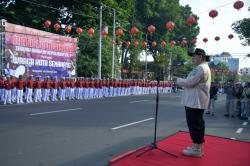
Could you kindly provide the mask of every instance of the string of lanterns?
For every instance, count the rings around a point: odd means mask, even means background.
[[[188,16],[186,20],[186,24],[190,26],[194,25],[196,23],[196,19],[195,16],[191,15],[189,16]],[[239,0],[238,0],[232,5],[235,9],[239,10],[244,6],[244,2]],[[168,21],[165,26],[166,26],[166,29],[170,31],[174,29],[175,25],[173,21]],[[214,9],[213,9],[209,11],[209,16],[213,19],[218,16],[218,11]],[[131,28],[130,32],[132,36],[133,37],[134,37],[140,32],[138,28],[134,26],[134,27]],[[151,36],[155,31],[156,33],[156,28],[154,25],[150,25],[147,29],[150,34],[151,32]],[[109,32],[108,31],[108,27],[102,28],[101,35],[105,37],[108,36]],[[120,37],[124,34],[123,30],[119,28],[115,31],[115,35],[119,37]],[[93,29],[92,27],[87,30],[87,32],[89,36],[93,36],[95,33],[94,27]],[[47,28],[51,27],[51,22],[50,20],[46,20],[43,25]],[[54,23],[53,28],[57,31],[62,27],[59,23]],[[65,26],[64,30],[69,34],[72,30],[72,26],[68,25],[69,26]],[[83,34],[83,29],[79,27],[77,27],[75,32],[79,35]],[[189,43],[188,42],[185,38],[180,41],[181,46],[185,46]],[[152,47],[156,47],[157,46],[157,42],[152,40],[152,44],[151,42]],[[170,46],[172,46],[172,47],[176,45],[176,41],[170,41]],[[135,41],[133,44],[136,48],[140,45],[139,42]],[[217,42],[221,39],[218,35],[213,39]],[[144,47],[146,47],[148,43],[144,41],[140,44]],[[168,44],[164,41],[162,41],[161,44],[162,47],[164,47]],[[192,39],[192,43],[194,46],[197,42],[197,39]],[[233,34],[229,34],[228,37],[230,40],[234,38]],[[208,38],[204,37],[206,38],[203,38],[203,42],[206,43],[208,42]],[[120,46],[124,43],[121,41],[117,41],[118,46]],[[127,47],[128,47],[132,44],[127,40],[126,43]],[[111,42],[112,46],[116,43],[114,39]]]
[[[211,73],[212,72],[216,74],[223,74],[221,73],[225,74],[229,74],[227,75],[233,74],[242,73],[242,70],[232,70],[218,69],[211,69]]]

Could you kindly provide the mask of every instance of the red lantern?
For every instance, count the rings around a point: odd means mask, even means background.
[[[166,28],[169,30],[172,30],[174,27],[174,22],[170,21],[166,24]]]
[[[116,31],[116,35],[120,37],[123,33],[123,30],[121,29],[117,29]]]
[[[61,26],[57,23],[55,24],[54,25],[54,29],[57,31],[60,27]]]
[[[162,47],[165,47],[166,46],[166,42],[164,41],[162,41],[161,44]]]
[[[181,45],[184,46],[187,44],[187,40],[183,39],[181,42]]]
[[[238,10],[242,8],[244,6],[244,2],[242,1],[236,1],[233,6],[234,8]]]
[[[93,28],[89,28],[88,31],[88,33],[91,37],[93,35],[95,31],[94,30]]]
[[[44,23],[44,24],[47,28],[51,25],[51,21],[50,20],[46,20]]]
[[[195,17],[191,15],[192,16],[190,16],[186,19],[186,23],[190,26],[192,26],[196,21]]]
[[[209,40],[207,38],[203,38],[203,42],[205,43]]]
[[[219,36],[216,36],[215,39],[217,42],[221,39],[220,38]]]
[[[120,47],[122,45],[122,41],[119,41],[118,44]]]
[[[194,46],[197,42],[197,40],[195,39],[194,40],[193,38],[192,43]]]
[[[152,33],[156,31],[156,30],[155,26],[151,25],[148,27],[148,32]]]
[[[136,47],[140,44],[136,41],[134,43],[135,48]]]
[[[170,44],[170,46],[173,46],[171,47],[175,46],[175,41],[171,41]]]
[[[113,39],[112,38],[111,44],[114,45],[115,44],[115,40]]]
[[[103,28],[103,30],[101,32],[101,33],[105,38],[108,34],[108,27],[107,27]]]
[[[76,31],[76,32],[79,36],[83,31],[83,29],[81,28],[77,28]]]
[[[147,42],[143,41],[142,44],[142,46],[146,47],[147,46]]]
[[[230,40],[234,37],[233,34],[229,34],[228,37]]]
[[[157,42],[155,41],[154,42],[153,40],[152,45],[154,48],[157,44]]]
[[[131,43],[128,41],[127,40],[126,45],[129,47]]]
[[[213,18],[214,19],[217,15],[218,17],[218,13],[217,10],[212,10],[209,12],[209,16]]]
[[[72,27],[70,26],[66,26],[65,29],[65,31],[69,33],[70,32],[71,32]]]
[[[132,27],[131,29],[131,33],[134,37],[139,31],[140,30],[136,27]]]

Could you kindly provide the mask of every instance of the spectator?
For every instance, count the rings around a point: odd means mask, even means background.
[[[243,91],[243,86],[242,88],[241,83],[237,83],[236,86],[236,108],[238,112],[238,117],[241,118],[241,99]]]
[[[241,106],[241,110],[240,119],[244,119],[244,120],[248,119],[249,113],[249,108],[248,101],[249,99],[247,97],[249,92],[249,88],[247,84],[245,84],[245,88],[244,86],[243,90],[240,100]]]
[[[218,89],[217,85],[213,82],[211,82],[210,95],[209,103],[208,108],[208,112],[207,110],[206,114],[210,114],[210,112],[212,116],[214,116],[215,108],[215,100],[217,100],[217,95]]]
[[[226,99],[226,114],[223,115],[226,117],[232,117],[232,118],[234,117],[235,105],[236,92],[233,81],[232,80],[226,85],[225,89]]]

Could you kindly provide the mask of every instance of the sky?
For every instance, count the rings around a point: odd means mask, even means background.
[[[236,56],[234,55],[242,56],[250,53],[250,46],[244,46],[240,43],[244,42],[238,38],[238,34],[234,33],[231,27],[232,23],[236,21],[241,20],[244,18],[250,18],[250,12],[247,10],[250,5],[250,0],[240,0],[244,2],[242,10],[237,10],[232,6],[236,0],[180,0],[180,5],[184,6],[188,4],[192,8],[192,12],[199,17],[198,23],[200,28],[200,32],[197,39],[197,47],[202,48],[210,55],[219,54],[223,52],[229,52],[231,55]],[[218,16],[213,19],[209,16],[209,11],[213,9],[218,10]],[[217,42],[214,40],[215,36],[219,36],[220,40]],[[233,34],[234,38],[230,40],[228,37],[229,34]],[[204,44],[203,39],[204,37],[208,38],[208,42]]]

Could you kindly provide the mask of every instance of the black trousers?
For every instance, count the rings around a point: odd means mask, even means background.
[[[186,113],[186,117],[187,123],[189,130],[191,138],[193,142],[193,143],[200,144],[206,141],[204,139],[205,129],[205,123],[203,117],[204,111],[203,109],[199,109],[195,108],[185,107]]]

